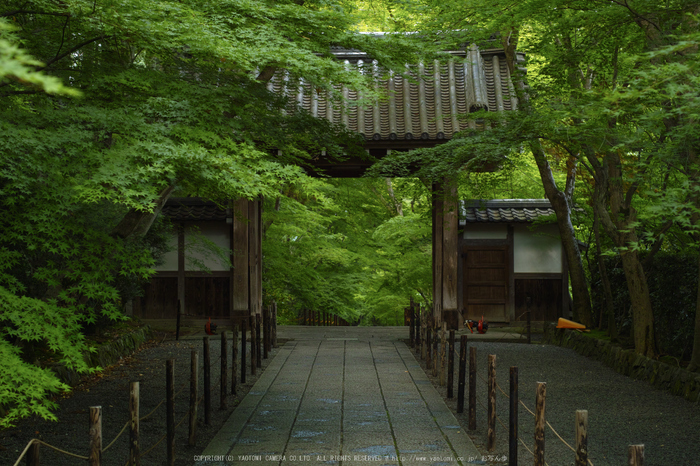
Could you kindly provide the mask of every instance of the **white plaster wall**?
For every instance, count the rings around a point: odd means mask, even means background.
[[[220,260],[218,256],[206,250],[201,241],[193,241],[194,234],[205,237],[217,246],[225,251],[230,250],[229,234],[231,226],[223,222],[212,222],[198,222],[195,226],[188,223],[185,229],[186,258],[185,262],[187,271],[197,271],[202,270],[193,264],[193,259],[200,262],[212,271],[228,271],[229,267],[226,263]],[[163,264],[156,267],[156,271],[177,271],[177,234],[174,233],[169,242],[171,250],[165,254]]]
[[[465,226],[463,238],[466,239],[488,239],[495,240],[493,239],[503,240],[507,239],[507,224],[474,224],[470,223]]]
[[[542,225],[533,230],[526,225],[514,225],[514,273],[562,273],[562,247],[557,225]]]

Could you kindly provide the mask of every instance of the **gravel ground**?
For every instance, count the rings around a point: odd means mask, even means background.
[[[487,355],[496,354],[497,383],[505,393],[509,393],[509,367],[518,366],[519,384],[519,398],[534,412],[536,382],[547,382],[545,414],[547,420],[570,445],[575,446],[574,428],[575,410],[588,409],[588,443],[589,459],[594,466],[615,465],[627,465],[628,444],[645,444],[645,466],[685,466],[700,465],[700,444],[697,440],[700,429],[700,405],[655,389],[647,383],[629,378],[618,373],[598,362],[582,356],[570,349],[534,343],[530,345],[515,343],[475,343],[469,343],[477,348],[477,430],[469,433],[479,450],[486,454],[487,400]],[[508,456],[509,400],[497,389],[497,415],[506,427],[496,422],[496,447],[490,454],[503,458]],[[574,465],[575,454],[547,428],[545,434],[545,460],[550,466]],[[436,379],[430,377],[464,428],[468,427],[468,379],[464,414],[456,414],[458,355],[455,356],[454,399],[446,400],[446,387],[440,387]],[[519,410],[519,437],[534,451],[534,417],[521,406]],[[533,456],[520,443],[518,453],[518,465],[533,465]],[[482,464],[508,464],[488,461]]]
[[[251,376],[248,368],[246,384],[238,384],[237,395],[228,395],[228,409],[220,411],[220,338],[213,335],[210,340],[212,397],[211,422],[209,426],[204,425],[203,402],[198,409],[197,445],[188,447],[188,425],[190,362],[192,349],[198,350],[201,369],[202,361],[202,340],[167,341],[160,343],[163,333],[156,341],[150,341],[135,354],[74,389],[71,395],[59,400],[58,422],[50,422],[36,417],[23,420],[14,428],[0,431],[0,465],[12,465],[31,438],[38,438],[50,444],[79,455],[87,455],[89,441],[88,432],[89,406],[102,406],[103,446],[108,446],[129,419],[129,387],[131,381],[140,381],[140,413],[142,417],[152,411],[165,397],[165,360],[175,357],[175,422],[185,419],[176,430],[175,448],[176,466],[194,465],[194,456],[200,453],[229,417],[244,395],[248,392],[262,372],[259,368],[256,377]],[[166,433],[165,402],[153,415],[140,422],[140,441],[142,453],[153,445]],[[127,463],[129,434],[127,428],[119,439],[102,455],[102,464],[106,466],[123,466]],[[41,446],[41,464],[54,466],[83,465],[87,461],[69,457]],[[160,465],[166,463],[165,440],[142,458],[142,465]],[[263,359],[263,370],[278,351],[273,349],[268,359]],[[203,377],[200,369],[200,395],[203,389]],[[231,356],[229,348],[228,362],[230,379]]]

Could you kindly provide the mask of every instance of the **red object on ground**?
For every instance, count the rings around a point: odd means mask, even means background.
[[[466,320],[465,324],[473,334],[475,327],[479,334],[485,334],[488,329],[488,321],[484,321],[483,315],[481,319],[477,322],[472,320]]]
[[[216,331],[218,325],[215,323],[211,323],[211,316],[208,321],[205,325],[205,332],[209,335],[213,335],[217,332]]]

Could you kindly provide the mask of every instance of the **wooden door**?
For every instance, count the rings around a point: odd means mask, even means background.
[[[509,295],[508,290],[510,265],[509,261],[508,246],[467,246],[463,248],[462,253],[464,283],[463,288],[463,300],[465,311],[464,319],[480,320],[482,316],[489,322],[508,322],[507,308]]]

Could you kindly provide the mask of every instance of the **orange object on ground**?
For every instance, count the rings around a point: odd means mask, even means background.
[[[580,329],[585,329],[586,327],[585,325],[572,321],[563,318],[559,318],[558,320],[558,324],[556,328]]]

